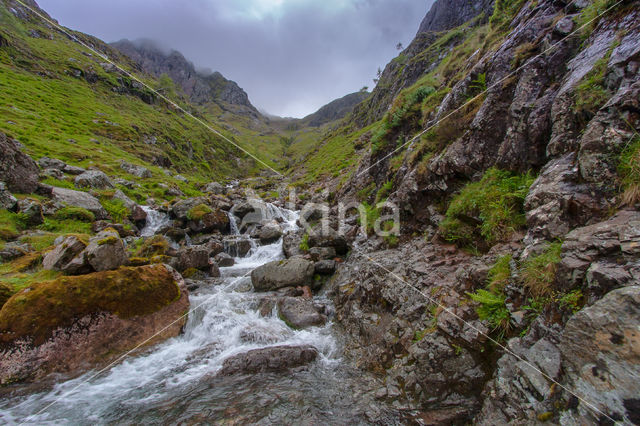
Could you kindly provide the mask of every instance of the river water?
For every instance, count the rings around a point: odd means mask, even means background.
[[[131,357],[99,374],[93,371],[69,380],[59,378],[57,383],[45,385],[14,385],[0,390],[0,423],[17,424],[74,424],[241,423],[365,424],[374,420],[395,423],[397,418],[372,398],[374,387],[380,385],[342,360],[340,338],[333,325],[295,331],[287,327],[276,315],[261,318],[256,309],[260,295],[250,291],[250,272],[262,264],[283,258],[282,241],[271,245],[254,247],[248,257],[236,260],[234,267],[221,268],[222,277],[220,285],[202,287],[190,294],[191,309],[184,333],[161,344],[136,357]],[[306,368],[285,372],[232,377],[215,377],[225,358],[253,349],[279,345],[313,345],[321,352],[318,360]],[[295,227],[297,213],[278,209],[285,230]],[[154,216],[152,228],[165,219],[160,215]]]

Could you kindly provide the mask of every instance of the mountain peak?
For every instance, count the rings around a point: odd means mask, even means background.
[[[167,74],[192,102],[199,104],[220,101],[230,104],[248,108],[253,114],[258,112],[250,102],[247,93],[233,81],[227,79],[218,72],[196,70],[194,64],[186,59],[183,54],[176,50],[165,48],[155,41],[147,39],[141,39],[134,41],[123,39],[110,45],[115,48],[138,64],[142,70],[157,77]]]

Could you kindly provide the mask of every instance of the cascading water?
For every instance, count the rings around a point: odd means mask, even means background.
[[[367,415],[378,410],[371,394],[371,384],[339,359],[340,345],[331,324],[304,330],[292,330],[276,316],[260,317],[256,308],[263,295],[248,291],[251,271],[264,263],[283,258],[282,240],[274,244],[257,247],[248,258],[237,259],[233,267],[221,268],[222,276],[220,285],[202,287],[190,295],[191,311],[183,334],[154,347],[138,357],[131,357],[95,377],[93,372],[34,392],[33,387],[15,385],[0,391],[0,423],[54,424],[194,423],[220,421],[262,423],[302,422],[355,423],[367,422]],[[313,345],[320,351],[320,358],[308,368],[286,372],[232,377],[217,377],[216,373],[226,358],[253,349],[280,345]],[[284,230],[294,228],[298,216],[295,212],[277,209]],[[152,215],[149,226],[156,227],[163,219]]]
[[[147,220],[146,225],[141,231],[140,235],[143,237],[150,237],[156,235],[159,230],[171,223],[171,221],[168,214],[160,212],[147,206],[142,206],[142,208],[147,214]]]

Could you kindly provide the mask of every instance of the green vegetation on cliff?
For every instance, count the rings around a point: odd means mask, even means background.
[[[468,184],[452,200],[446,212],[446,219],[440,224],[440,230],[445,239],[461,246],[490,246],[497,242],[508,238],[510,234],[525,225],[525,218],[523,208],[524,200],[534,179],[530,174],[520,175],[493,168],[488,170],[480,181]]]

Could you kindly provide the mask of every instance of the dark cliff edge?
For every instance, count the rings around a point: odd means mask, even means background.
[[[302,123],[312,127],[319,127],[323,125],[343,118],[350,114],[356,106],[362,102],[370,96],[370,92],[356,92],[335,100],[322,107],[314,113],[307,116],[302,119]]]

